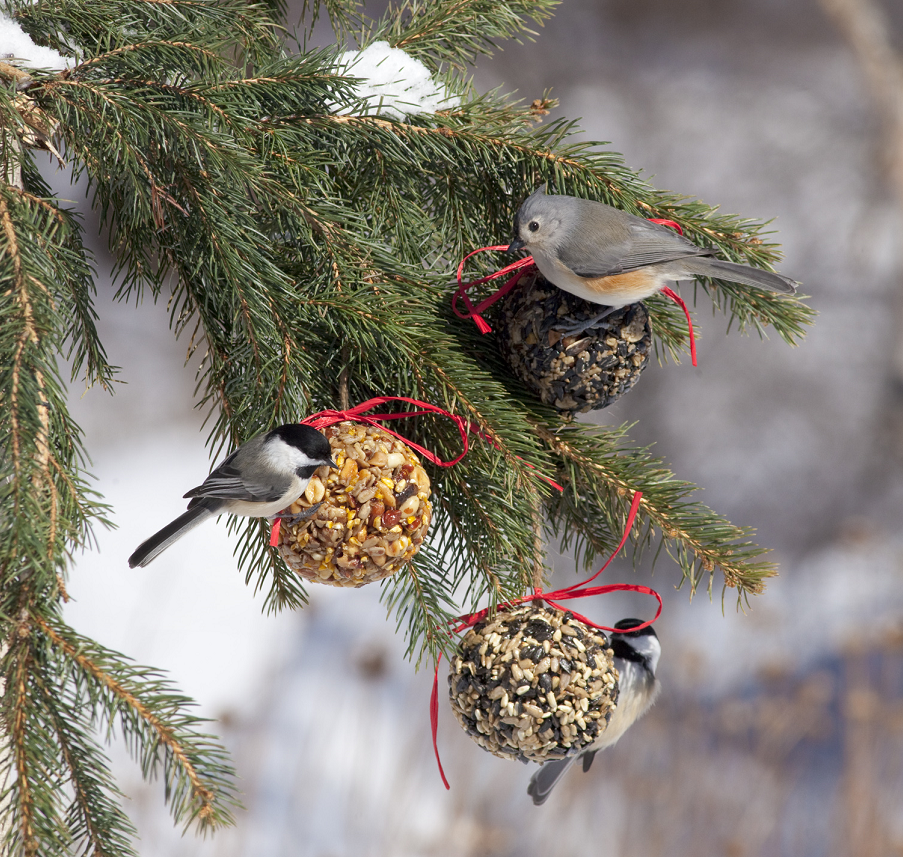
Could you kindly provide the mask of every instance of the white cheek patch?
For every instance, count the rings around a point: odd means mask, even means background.
[[[264,447],[263,452],[266,463],[278,474],[294,474],[298,468],[319,465],[316,460],[310,458],[298,448],[285,443],[282,439],[277,437],[269,441]]]
[[[633,638],[627,638],[627,642],[634,650],[646,657],[648,666],[650,671],[655,674],[661,653],[661,646],[657,637],[650,635],[642,635],[644,636]]]

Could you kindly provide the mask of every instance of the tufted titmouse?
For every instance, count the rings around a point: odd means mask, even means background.
[[[546,195],[544,184],[527,198],[518,210],[514,225],[515,237],[508,248],[510,252],[526,247],[543,276],[558,287],[588,301],[611,308],[590,323],[594,323],[613,310],[649,297],[672,281],[702,277],[709,277],[793,295],[798,284],[786,277],[760,269],[716,259],[712,249],[700,248],[673,230],[601,203],[565,195]]]
[[[643,629],[612,634],[610,644],[614,658],[614,664],[619,674],[619,693],[617,703],[607,727],[595,742],[582,752],[563,759],[546,762],[532,777],[527,790],[536,806],[546,801],[556,783],[577,759],[582,759],[584,773],[588,771],[597,752],[615,744],[628,728],[649,709],[661,687],[655,675],[662,648],[655,632],[650,626]],[[641,625],[641,619],[627,618],[616,623],[615,629],[629,629]]]
[[[225,513],[254,517],[273,517],[301,496],[314,472],[322,465],[336,466],[331,457],[331,445],[324,435],[312,427],[301,424],[287,424],[255,437],[243,444],[212,471],[202,485],[187,492],[184,496],[192,498],[185,513],[142,543],[128,560],[130,567],[144,567],[178,539],[209,517]],[[308,517],[316,511],[318,504],[295,517]]]

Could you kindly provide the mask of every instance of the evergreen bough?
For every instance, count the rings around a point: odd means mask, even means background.
[[[375,21],[353,0],[305,0],[302,31],[325,12],[337,35],[337,46],[310,50],[286,37],[281,4],[236,0],[48,0],[35,4],[3,1],[3,7],[35,41],[74,59],[63,73],[0,67],[0,364],[0,594],[3,749],[0,753],[3,854],[133,854],[133,828],[124,813],[99,738],[122,735],[148,779],[161,773],[174,818],[205,830],[229,823],[236,797],[227,755],[163,677],[77,634],[61,618],[68,564],[108,511],[90,485],[80,431],[68,414],[60,361],[70,360],[74,376],[110,391],[115,374],[96,332],[94,272],[79,220],[52,196],[36,168],[30,148],[55,142],[76,178],[85,173],[111,241],[120,298],[168,300],[172,328],[204,353],[198,379],[199,403],[212,418],[208,443],[217,454],[274,425],[377,395],[415,396],[461,415],[496,444],[474,437],[472,450],[456,468],[431,468],[436,515],[428,542],[406,570],[384,584],[383,596],[417,661],[450,645],[444,622],[463,611],[523,595],[542,570],[542,537],[574,547],[584,567],[617,545],[634,490],[644,493],[632,542],[635,561],[646,547],[665,548],[692,592],[719,579],[741,598],[760,592],[775,568],[741,528],[693,499],[694,486],[678,479],[620,429],[567,422],[524,391],[502,362],[493,339],[452,315],[450,273],[467,251],[508,238],[516,205],[538,185],[679,223],[687,237],[735,261],[768,267],[779,258],[761,223],[720,214],[701,202],[655,190],[600,145],[574,141],[574,122],[541,120],[554,102],[544,96],[527,106],[498,91],[478,95],[464,73],[503,39],[522,38],[551,14],[558,0],[402,0]],[[342,51],[382,40],[406,50],[462,99],[455,108],[395,121],[355,96],[355,78],[339,65]],[[713,281],[700,286],[737,329],[773,330],[792,345],[813,315],[802,301]],[[304,605],[305,589],[268,545],[265,521],[233,521],[243,531],[238,563],[274,610]],[[684,317],[666,298],[649,299],[659,357],[677,357],[687,345]],[[405,422],[404,433],[449,459],[461,442],[449,420],[422,417]],[[484,256],[472,261],[474,277],[510,260]],[[542,476],[561,482],[559,494]]]

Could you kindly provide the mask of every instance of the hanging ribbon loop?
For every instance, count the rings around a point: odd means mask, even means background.
[[[641,630],[652,625],[661,615],[663,602],[659,593],[648,587],[636,584],[614,584],[595,586],[587,585],[605,571],[627,542],[639,509],[642,492],[636,491],[633,497],[622,537],[618,545],[600,569],[591,577],[586,580],[553,592],[545,593],[538,589],[529,595],[498,605],[495,609],[499,611],[532,601],[542,601],[556,609],[569,612],[574,618],[588,626],[610,633],[626,633]],[[658,607],[654,617],[629,629],[620,629],[599,625],[557,602],[573,599],[613,593],[615,592],[636,592],[651,595],[658,601]],[[433,745],[439,771],[446,789],[451,789],[442,766],[437,742],[438,720],[438,673],[441,654],[436,664],[430,702],[430,718]],[[452,633],[459,633],[482,622],[491,613],[488,607],[475,613],[464,615],[453,621]]]
[[[531,255],[510,264],[490,275],[466,283],[462,282],[464,263],[472,256],[483,251],[507,251],[507,245],[493,245],[475,250],[467,254],[460,263],[457,270],[457,279],[458,287],[452,299],[452,309],[459,318],[473,320],[482,334],[486,334],[492,331],[490,325],[482,318],[481,313],[509,292],[517,283],[528,268],[535,264]],[[466,294],[467,289],[506,275],[513,271],[517,272],[501,288],[475,306]],[[456,305],[459,298],[464,302],[468,312],[461,312]]]
[[[373,398],[345,411],[328,410],[312,415],[301,421],[305,425],[309,425],[319,430],[346,421],[352,421],[380,428],[418,451],[428,460],[441,467],[450,467],[458,463],[468,453],[468,429],[464,419],[441,408],[410,397],[382,396]],[[384,426],[378,425],[382,421],[425,415],[434,413],[449,417],[458,427],[464,450],[456,457],[449,461],[444,461],[431,451]],[[392,401],[406,402],[418,406],[422,410],[368,415],[366,412],[377,406]]]
[[[660,291],[675,302],[683,310],[687,323],[690,348],[692,366],[697,367],[695,337],[691,317],[686,303],[671,288],[664,288]],[[680,225],[676,222],[672,220],[659,218],[648,218],[649,222],[665,226],[673,229],[683,236],[683,231]]]

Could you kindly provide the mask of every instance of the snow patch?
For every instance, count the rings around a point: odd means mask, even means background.
[[[347,51],[340,57],[346,73],[363,80],[355,87],[355,95],[368,101],[368,112],[384,114],[403,121],[406,115],[430,113],[459,106],[460,98],[447,93],[446,89],[434,81],[428,68],[420,61],[400,49],[391,47],[387,41],[377,41],[360,51]]]
[[[23,31],[18,23],[0,11],[0,60],[8,61],[16,60],[32,68],[37,68],[61,70],[71,65],[73,60],[63,56],[53,49],[36,45],[28,34]]]

